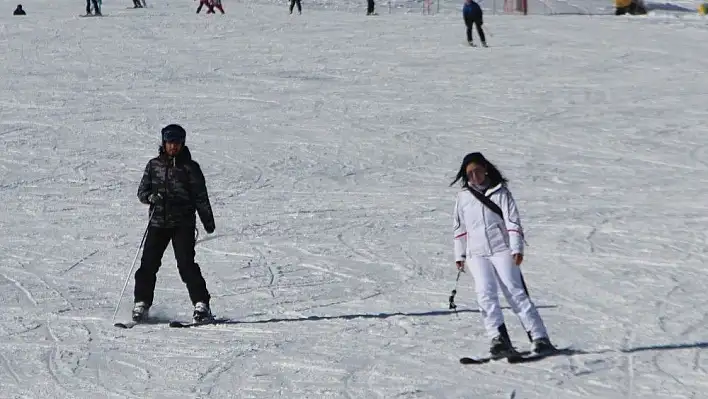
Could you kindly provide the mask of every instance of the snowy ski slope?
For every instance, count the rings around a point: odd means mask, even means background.
[[[0,204],[0,398],[704,398],[708,389],[708,296],[706,292],[708,161],[708,49],[706,20],[695,18],[535,17],[487,16],[490,49],[467,48],[459,14],[427,16],[401,13],[366,19],[360,12],[306,9],[303,16],[289,16],[283,4],[225,2],[226,16],[194,15],[195,2],[156,2],[153,9],[134,11],[117,2],[104,2],[105,18],[78,19],[83,3],[40,1],[24,4],[28,17],[11,17],[16,2],[3,1],[0,17]],[[457,292],[458,315],[449,313],[447,300],[456,275],[452,260],[451,214],[456,188],[447,187],[466,152],[482,150],[509,176],[530,241],[523,272],[556,345],[576,348],[580,353],[522,365],[460,366],[458,357],[484,354],[489,346],[476,308],[471,277],[464,275]],[[113,328],[111,317],[146,222],[147,210],[134,196],[146,161],[156,154],[160,127],[176,121],[188,129],[187,143],[206,174],[218,226],[215,235],[201,233],[196,255],[213,296],[212,309],[231,323],[194,329],[170,329],[165,321],[190,318],[192,309],[169,248],[159,275],[154,312],[157,323],[124,330]],[[528,345],[515,317],[506,311],[511,334],[521,349]],[[132,301],[132,278],[118,317],[127,321]]]

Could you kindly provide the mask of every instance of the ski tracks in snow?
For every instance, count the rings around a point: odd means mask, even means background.
[[[0,276],[1,276],[5,279],[13,284],[18,289],[23,293],[25,299],[33,306],[37,306],[37,302],[34,297],[29,290],[22,285],[19,281],[7,276],[6,274],[2,273]]]
[[[3,364],[3,368],[6,370],[7,374],[11,376],[15,385],[19,388],[22,384],[23,380],[17,373],[12,363],[8,360],[7,356],[0,352],[0,358]]]

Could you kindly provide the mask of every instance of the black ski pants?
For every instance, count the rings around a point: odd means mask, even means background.
[[[157,275],[165,251],[171,240],[177,266],[182,281],[186,284],[192,303],[202,302],[209,303],[210,295],[198,264],[194,262],[195,256],[195,227],[187,225],[174,228],[163,228],[149,227],[144,245],[140,268],[135,272],[135,283],[134,296],[135,302],[143,301],[152,306]]]
[[[472,30],[474,25],[478,34],[480,38],[481,42],[486,43],[486,40],[484,32],[482,28],[483,23],[483,19],[481,15],[480,16],[470,15],[464,15],[464,20],[466,27],[466,36],[468,42],[472,42],[473,38],[472,37]]]
[[[301,13],[302,9],[301,2],[301,0],[292,0],[290,1],[289,10],[292,15],[293,10],[295,5],[297,5],[298,12]]]
[[[101,11],[99,6],[97,0],[86,0],[86,13],[87,15],[92,13],[91,8],[91,3],[93,3],[94,10],[96,14],[101,14]]]

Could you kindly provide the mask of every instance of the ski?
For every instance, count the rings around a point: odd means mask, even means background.
[[[151,325],[158,324],[161,322],[158,320],[152,320],[148,319],[146,320],[140,321],[118,322],[114,323],[114,327],[125,329],[130,329],[138,325],[153,324]]]
[[[114,323],[114,327],[125,329],[130,329],[138,325],[154,325],[164,323],[164,321],[159,319],[153,318],[148,317],[148,318],[141,320],[133,320],[126,322],[118,322]]]
[[[558,348],[554,350],[540,353],[531,353],[521,356],[508,359],[508,362],[512,364],[538,361],[544,359],[548,357],[560,355],[572,355],[578,353],[569,347],[565,348]]]
[[[459,359],[460,363],[465,365],[474,364],[483,364],[487,363],[491,361],[491,357],[486,356],[488,357],[463,357]]]
[[[502,357],[493,359],[491,356],[475,357],[463,357],[459,360],[461,364],[469,365],[484,364],[488,363],[493,360],[507,360],[508,363],[513,364],[523,363],[537,361],[551,356],[562,355],[571,355],[577,353],[569,347],[553,350],[552,351],[540,353],[536,353],[529,351],[525,351],[519,352]]]
[[[210,321],[200,322],[196,322],[170,321],[168,326],[175,328],[187,328],[199,326],[204,325],[217,324],[221,324],[225,323],[229,321],[229,319],[221,318],[223,319],[215,319]],[[131,329],[136,326],[142,324],[157,324],[156,322],[152,322],[149,320],[145,321],[139,322],[134,321],[126,322],[118,322],[114,323],[114,327],[125,329]]]
[[[490,355],[479,357],[463,357],[459,360],[461,364],[483,364],[488,363],[493,360],[503,360],[505,359],[511,363],[511,359],[517,359],[531,354],[531,351],[524,351],[522,352],[514,352],[509,354],[505,356],[497,357],[493,357]]]
[[[185,322],[177,320],[170,321],[169,326],[173,328],[188,328],[206,325],[223,324],[229,322],[229,319],[223,318],[200,322]]]

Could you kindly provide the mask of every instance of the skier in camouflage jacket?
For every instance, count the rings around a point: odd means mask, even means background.
[[[199,266],[195,261],[195,246],[196,214],[198,213],[206,232],[210,234],[215,231],[215,223],[203,173],[198,163],[192,160],[189,149],[185,146],[186,132],[180,125],[172,124],[162,129],[162,144],[159,149],[159,155],[148,162],[138,189],[138,199],[145,204],[149,204],[151,217],[144,245],[140,268],[135,272],[135,282],[133,319],[138,322],[147,318],[148,311],[153,302],[156,278],[165,250],[171,240],[179,273],[189,292],[190,298],[195,307],[194,314],[195,321],[211,318],[211,313],[209,305],[210,296]]]

